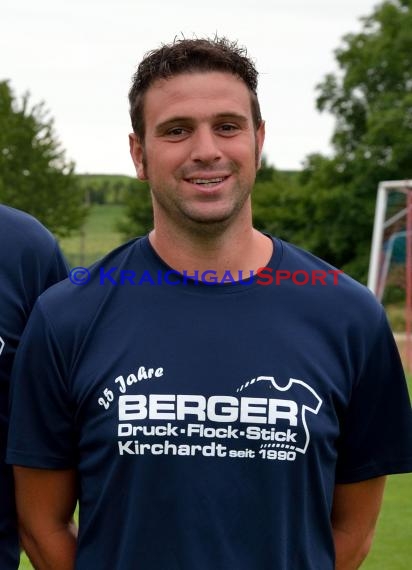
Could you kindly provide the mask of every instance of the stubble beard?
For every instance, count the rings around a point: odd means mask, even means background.
[[[154,214],[155,228],[156,226],[156,211],[162,212],[161,218],[165,217],[172,221],[177,228],[197,236],[206,236],[211,238],[221,236],[238,216],[244,207],[246,202],[251,197],[254,181],[241,181],[239,176],[236,186],[233,190],[234,199],[231,208],[219,215],[212,217],[203,215],[189,208],[186,200],[182,199],[178,200],[178,195],[175,200],[168,199],[169,192],[165,192],[163,187],[150,186]],[[227,168],[233,176],[239,173],[239,168],[235,163],[230,162]],[[255,139],[255,166],[257,171],[260,158],[257,143],[257,139]],[[186,170],[182,170],[178,173],[177,180],[190,177],[190,173]],[[143,155],[142,160],[145,171],[149,172],[146,152],[143,147]],[[205,166],[202,169],[211,173],[217,168]]]
[[[170,192],[165,192],[162,187],[158,188],[152,187],[151,192],[156,224],[156,220],[167,218],[180,231],[198,236],[220,236],[231,226],[243,210],[248,199],[250,199],[251,191],[250,184],[238,184],[232,190],[233,194],[228,204],[223,207],[221,211],[213,212],[208,212],[202,211],[202,204],[192,206],[187,200],[178,196],[170,197]],[[207,209],[207,202],[204,202],[204,209]],[[156,212],[160,213],[156,217]]]

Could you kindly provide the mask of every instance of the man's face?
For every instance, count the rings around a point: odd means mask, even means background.
[[[155,224],[171,222],[192,226],[207,224],[227,225],[242,212],[250,211],[250,195],[254,182],[264,138],[264,123],[255,131],[252,118],[250,94],[245,84],[234,75],[222,72],[197,72],[178,75],[166,80],[159,80],[150,87],[145,96],[144,106],[145,138],[143,146],[135,135],[130,135],[130,147],[138,178],[149,181],[152,190]]]

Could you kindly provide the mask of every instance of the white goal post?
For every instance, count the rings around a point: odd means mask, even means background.
[[[389,192],[393,191],[402,192],[406,194],[412,191],[412,180],[405,180],[401,181],[381,181],[378,187],[372,241],[369,265],[368,282],[367,286],[376,296],[378,292],[384,231],[398,220],[407,215],[408,210],[407,206],[389,219],[385,219],[387,209],[388,197]]]
[[[382,181],[378,187],[370,257],[368,279],[368,287],[377,297],[381,301],[384,293],[388,270],[395,241],[399,237],[404,237],[406,242],[405,267],[405,334],[401,335],[404,343],[403,355],[406,369],[412,372],[412,180],[403,180],[399,181]],[[391,192],[400,195],[404,194],[405,198],[404,203],[387,219],[389,202],[388,198]],[[386,253],[383,253],[385,232],[386,230]],[[388,239],[388,229],[394,225],[392,233]],[[395,231],[399,228],[401,223],[402,231]]]

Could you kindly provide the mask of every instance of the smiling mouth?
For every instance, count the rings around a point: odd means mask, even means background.
[[[212,188],[217,185],[221,183],[229,177],[227,176],[223,177],[207,178],[194,178],[186,179],[186,181],[204,188]]]

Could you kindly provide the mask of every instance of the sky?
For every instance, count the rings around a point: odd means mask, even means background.
[[[190,0],[3,0],[0,9],[0,80],[8,79],[17,98],[29,90],[32,104],[44,101],[54,122],[56,135],[66,152],[66,159],[74,161],[77,173],[135,174],[128,148],[128,134],[131,130],[127,97],[132,75],[145,53],[182,35],[186,37],[224,35],[246,47],[260,74],[258,94],[266,127],[265,156],[270,164],[281,170],[300,170],[306,156],[314,152],[331,154],[330,141],[334,124],[333,116],[316,111],[316,87],[327,73],[338,71],[333,51],[341,45],[344,34],[359,32],[362,26],[360,18],[371,14],[379,0],[205,0],[201,2]]]

